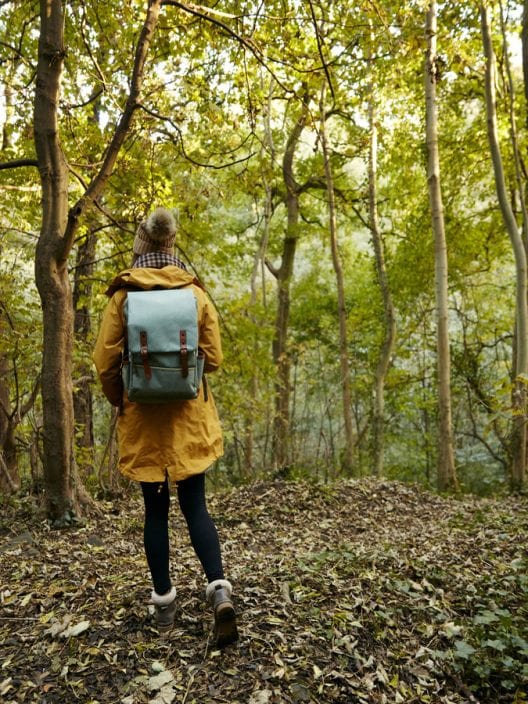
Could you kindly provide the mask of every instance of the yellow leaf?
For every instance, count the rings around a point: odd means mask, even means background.
[[[320,678],[322,675],[323,674],[322,671],[317,665],[313,665],[313,669],[314,677],[316,680]]]
[[[39,622],[43,624],[47,624],[54,617],[55,613],[56,612],[52,611],[47,613],[42,614],[39,618]]]

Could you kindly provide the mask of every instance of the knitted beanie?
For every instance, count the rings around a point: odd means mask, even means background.
[[[146,220],[140,223],[136,233],[133,245],[133,253],[137,255],[141,255],[156,251],[169,253],[173,253],[176,231],[176,222],[173,214],[170,210],[160,207],[155,210]]]

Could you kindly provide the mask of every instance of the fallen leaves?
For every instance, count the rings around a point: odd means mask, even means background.
[[[257,484],[211,495],[209,505],[220,531],[227,575],[235,587],[235,603],[240,615],[240,643],[221,652],[210,648],[211,616],[204,603],[204,580],[174,501],[171,531],[172,570],[181,608],[169,640],[159,639],[147,606],[151,586],[143,552],[141,505],[138,493],[74,530],[50,531],[46,524],[12,518],[6,525],[19,525],[19,536],[9,530],[1,544],[0,589],[0,699],[8,704],[82,702],[94,704],[222,704],[342,704],[352,702],[370,704],[461,704],[471,701],[489,704],[524,700],[528,678],[515,658],[528,653],[526,551],[528,508],[526,500],[447,500],[413,486],[363,479],[328,487],[284,482]]]
[[[44,631],[44,635],[48,635],[54,638],[58,636],[65,639],[72,637],[76,637],[87,630],[90,626],[90,620],[84,620],[77,623],[72,623],[72,617],[70,614],[66,614],[61,621],[54,620],[50,628]]]

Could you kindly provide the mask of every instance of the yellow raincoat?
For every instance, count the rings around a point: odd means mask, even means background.
[[[197,399],[158,404],[129,403],[121,379],[121,359],[126,331],[123,310],[128,288],[136,290],[141,289],[191,287],[198,301],[199,344],[205,355],[205,372],[212,372],[218,369],[223,359],[217,314],[209,298],[190,273],[179,267],[171,265],[160,269],[140,268],[125,270],[114,279],[106,293],[111,297],[104,314],[93,355],[93,359],[106,397],[115,406],[123,405],[117,423],[119,454],[119,469],[124,476],[134,480],[146,482],[162,482],[167,476],[172,481],[180,481],[192,475],[203,472],[223,454],[222,432],[214,400],[209,387],[206,401],[202,385]]]

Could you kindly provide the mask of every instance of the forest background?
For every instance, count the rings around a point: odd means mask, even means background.
[[[1,158],[0,245],[0,482],[4,493],[45,489],[48,515],[58,523],[71,521],[88,494],[117,488],[114,417],[95,380],[90,356],[111,277],[130,264],[132,242],[138,223],[158,204],[173,208],[178,214],[177,252],[204,283],[219,312],[225,351],[225,368],[211,380],[225,430],[226,452],[213,476],[219,486],[273,477],[323,480],[371,475],[484,494],[525,489],[526,469],[527,287],[528,1],[474,2],[379,1],[352,2],[220,2],[211,7],[169,0],[109,2],[0,1]]]

